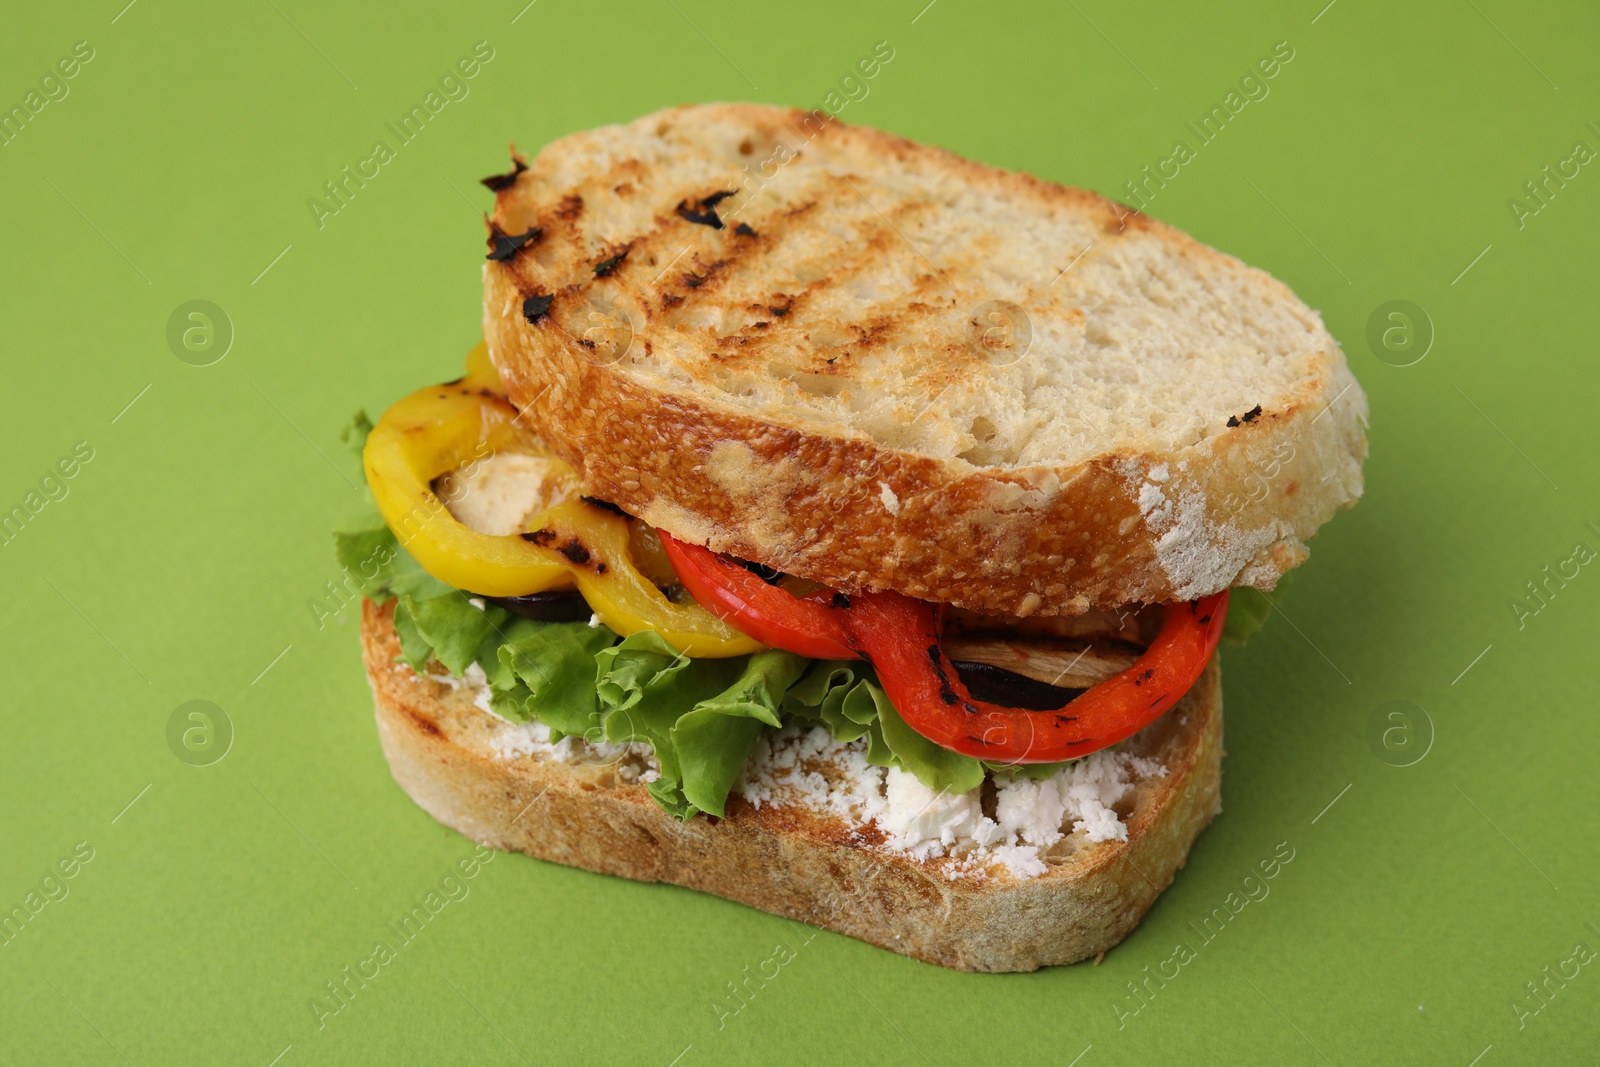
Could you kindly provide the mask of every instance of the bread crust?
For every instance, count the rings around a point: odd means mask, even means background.
[[[398,785],[420,806],[444,824],[485,845],[606,874],[685,886],[828,929],[934,964],[969,971],[1027,971],[1095,956],[1122,941],[1177,873],[1197,835],[1220,809],[1221,701],[1219,666],[1214,659],[1189,695],[1129,743],[1133,751],[1161,760],[1169,773],[1140,783],[1124,816],[1129,840],[1086,844],[1041,876],[1021,880],[1004,874],[949,880],[929,862],[874,849],[867,834],[835,817],[780,803],[754,809],[737,794],[730,797],[726,817],[675,821],[654,803],[643,786],[620,781],[611,766],[564,763],[540,754],[503,758],[488,741],[503,724],[477,708],[466,692],[413,672],[401,662],[390,606],[365,601],[362,610],[362,645],[382,746]]]
[[[884,589],[995,614],[1073,614],[1135,603],[1191,600],[1237,584],[1267,588],[1308,555],[1304,544],[1331,515],[1360,497],[1366,400],[1321,320],[1277,280],[1097,194],[999,170],[874,130],[818,120],[806,113],[751,105],[717,105],[664,111],[622,129],[715,126],[770,139],[786,128],[814,131],[803,152],[875,158],[995,195],[1018,212],[1080,216],[1093,226],[1104,249],[1129,241],[1156,242],[1162,255],[1226,278],[1249,295],[1238,315],[1278,315],[1294,325],[1303,366],[1292,388],[1178,449],[1105,452],[1079,463],[986,464],[892,447],[788,409],[752,409],[698,381],[643,380],[589,339],[583,326],[597,306],[630,305],[632,351],[651,352],[651,344],[747,346],[735,352],[699,353],[706,375],[762,357],[761,338],[688,334],[676,325],[683,307],[730,307],[731,297],[710,294],[726,275],[629,280],[589,262],[606,249],[624,248],[625,266],[679,240],[736,240],[674,217],[663,195],[662,216],[630,221],[641,235],[607,234],[608,221],[584,217],[582,193],[623,176],[615,167],[597,176],[585,171],[602,131],[555,143],[499,197],[494,223],[506,232],[539,231],[529,251],[485,264],[484,334],[509,393],[531,426],[582,473],[587,489],[679,537],[852,592]],[[523,304],[532,293],[551,296],[546,313],[529,322]],[[685,188],[715,189],[719,179],[700,172]]]

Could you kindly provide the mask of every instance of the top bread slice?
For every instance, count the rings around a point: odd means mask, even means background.
[[[679,537],[849,591],[884,588],[977,611],[1025,616],[1194,599],[1237,584],[1267,588],[1306,557],[1305,540],[1361,494],[1367,401],[1319,317],[1277,280],[1111,200],[808,112],[747,104],[680,107],[558,140],[499,184],[485,275],[484,336],[510,394],[535,430],[581,471],[588,491]]]

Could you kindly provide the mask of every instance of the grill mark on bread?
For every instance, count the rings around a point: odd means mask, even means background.
[[[721,190],[698,197],[680,199],[675,209],[677,215],[688,222],[720,230],[725,228],[725,224],[718,212],[717,205],[722,201],[735,195],[738,190]]]
[[[509,172],[493,175],[480,179],[480,184],[498,194],[514,186],[518,177],[529,168],[524,157],[516,152],[513,145],[512,151],[513,169]]]
[[[1242,423],[1250,423],[1262,415],[1262,406],[1258,403],[1249,411],[1242,414],[1229,417],[1226,424],[1229,428],[1239,427]]]
[[[527,246],[537,244],[544,234],[540,227],[532,227],[520,234],[509,234],[490,222],[488,246],[490,250],[486,256],[487,261],[503,262],[511,259]]]
[[[605,259],[593,267],[593,274],[597,278],[611,277],[627,258],[631,250],[629,246],[624,246],[621,251]]]
[[[407,719],[421,732],[433,738],[440,738],[444,736],[443,732],[434,720],[421,711],[404,704],[402,710]]]
[[[546,294],[535,294],[525,297],[522,304],[522,313],[526,321],[532,324],[536,324],[547,316],[554,297]]]

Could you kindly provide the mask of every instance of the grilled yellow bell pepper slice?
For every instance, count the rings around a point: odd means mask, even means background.
[[[565,558],[578,589],[607,626],[625,636],[645,630],[654,630],[670,645],[691,657],[718,658],[760,651],[764,646],[728,625],[686,595],[682,603],[673,602],[634,565],[630,542],[632,535],[627,518],[597,504],[580,499],[558,504],[532,521],[533,529],[522,537]]]
[[[466,375],[455,383],[467,388],[486,388],[498,394],[504,395],[504,389],[497,369],[492,362],[488,354],[486,342],[481,342],[469,352],[466,361]]]
[[[668,599],[634,561],[636,550],[653,576],[661,569],[649,549],[656,542],[648,528],[602,507],[574,499],[541,513],[524,535],[488,535],[471,530],[450,514],[431,486],[436,478],[500,451],[516,451],[548,458],[561,496],[575,497],[582,491],[578,476],[520,422],[515,408],[499,393],[499,378],[481,343],[467,358],[468,373],[458,381],[419,390],[389,408],[368,436],[362,462],[380,512],[395,536],[429,574],[457,588],[489,596],[518,596],[576,585],[600,619],[623,636],[644,630],[658,631],[670,645],[691,656],[714,658],[745,654],[764,648],[687,598],[680,604]]]
[[[450,514],[431,486],[436,478],[497,452],[511,450],[548,455],[541,443],[516,421],[516,410],[502,398],[467,386],[464,381],[422,389],[391,406],[369,434],[363,456],[366,475],[380,512],[399,542],[429,574],[457,588],[490,596],[511,596],[546,591],[566,582],[568,573],[563,560],[515,536],[498,536],[474,532]],[[567,469],[574,496],[578,479]]]

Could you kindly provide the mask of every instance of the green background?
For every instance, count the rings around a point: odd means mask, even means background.
[[[723,7],[701,0],[584,7],[562,0],[345,7],[290,0],[228,5],[102,0],[86,5],[12,5],[0,44],[0,104],[16,103],[80,39],[95,56],[0,153],[6,384],[0,391],[0,508],[10,509],[80,440],[95,456],[0,552],[6,715],[0,750],[0,907],[16,906],[79,841],[95,856],[0,952],[0,1060],[19,1063],[635,1062],[647,1065],[788,1062],[1137,1064],[1142,1062],[1507,1064],[1591,1061],[1600,1033],[1600,961],[1534,1002],[1524,988],[1585,944],[1600,951],[1594,658],[1600,577],[1591,565],[1535,603],[1524,585],[1600,537],[1594,322],[1600,167],[1589,163],[1519,228],[1506,202],[1581,140],[1600,150],[1600,15],[1592,5],[1334,3],[980,5],[964,0]],[[319,628],[307,603],[335,578],[328,529],[356,506],[355,467],[336,437],[351,414],[455,373],[478,332],[484,174],[562,134],[686,101],[748,98],[815,107],[880,39],[896,56],[840,116],[1115,196],[1281,40],[1295,58],[1153,201],[1149,211],[1283,278],[1324,314],[1372,400],[1367,497],[1319,536],[1280,618],[1227,661],[1226,807],[1142,925],[1101,963],[1008,977],[951,973],[713,898],[500,856],[324,1028],[308,1005],[473,847],[414,808],[387,775],[358,658],[354,608]],[[480,40],[495,58],[321,230],[305,204]],[[1130,1018],[1125,984],[1166,958],[1280,841],[1295,851],[1270,888]],[[193,298],[220,304],[236,332],[225,359],[197,368],[168,350],[167,318]],[[174,709],[193,698],[216,702],[234,726],[226,757],[201,768],[176,759],[165,732]],[[1380,362],[1366,340],[1369,316],[1396,298],[1425,308],[1437,338],[1413,366]],[[796,957],[723,1027],[712,1004],[781,941]]]

